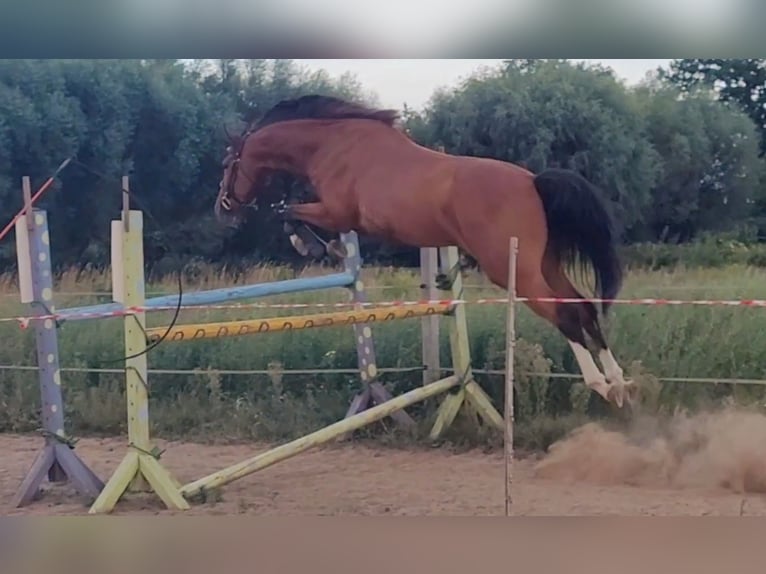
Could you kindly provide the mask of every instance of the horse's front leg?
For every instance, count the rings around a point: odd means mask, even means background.
[[[283,230],[288,236],[293,247],[300,255],[305,257],[310,255],[315,258],[321,258],[325,253],[325,247],[316,237],[311,229],[307,225],[303,224],[297,225],[291,221],[286,219],[283,225]]]
[[[283,226],[283,231],[287,234],[292,245],[297,252],[302,256],[311,256],[318,259],[322,257],[325,253],[325,242],[316,236],[316,233],[305,224],[298,224],[298,219],[293,217],[292,213],[288,214],[288,209],[297,205],[287,203],[288,198],[284,198],[281,202],[270,205],[274,213],[282,217],[284,221]]]
[[[300,245],[318,246],[320,242],[326,248],[328,253],[342,259],[347,256],[342,242],[337,239],[326,242],[313,233],[308,227],[304,226],[297,230],[292,226],[292,221],[301,221],[315,226],[330,232],[340,233],[348,230],[342,228],[327,210],[323,204],[316,202],[312,203],[286,205],[283,212],[286,218],[285,229],[290,235],[291,242],[300,253]],[[298,235],[299,230],[309,233],[311,237],[304,237],[305,233]]]

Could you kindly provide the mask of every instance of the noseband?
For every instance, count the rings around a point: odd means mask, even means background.
[[[236,181],[236,177],[239,171],[239,164],[241,159],[238,151],[237,154],[231,165],[231,171],[226,188],[220,200],[220,204],[226,211],[230,211],[232,207],[232,201],[236,202],[239,206],[245,206],[234,194],[234,185]]]
[[[230,212],[232,208],[232,202],[235,202],[238,206],[258,210],[257,200],[257,196],[254,196],[251,202],[245,203],[238,199],[234,193],[234,186],[240,171],[241,155],[247,137],[251,133],[247,133],[243,139],[239,149],[235,154],[230,167],[231,172],[226,187],[220,199],[220,204],[223,209]],[[269,207],[278,214],[283,214],[286,210],[286,198],[283,198],[280,202],[272,203]],[[246,174],[243,175],[250,181],[251,185],[255,184],[254,180]]]
[[[252,207],[258,209],[254,199],[248,204],[241,201],[234,195],[234,186],[240,170],[241,154],[245,144],[246,135],[242,140],[239,150],[236,153],[230,167],[231,171],[226,188],[220,199],[220,206],[227,211],[231,211],[232,207],[232,202],[236,202],[241,207]],[[245,174],[245,177],[254,185],[254,180]]]

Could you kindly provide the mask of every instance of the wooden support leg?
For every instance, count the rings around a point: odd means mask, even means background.
[[[449,393],[442,402],[438,411],[436,420],[430,432],[430,438],[435,441],[442,436],[444,432],[453,422],[463,404],[467,402],[484,421],[500,430],[504,429],[503,417],[493,406],[489,397],[473,378],[465,306],[457,305],[452,314],[445,317],[448,327],[454,375],[461,378],[463,385],[455,392]],[[442,272],[455,268],[458,262],[458,251],[455,246],[440,249]],[[462,277],[458,272],[452,282],[449,296],[453,299],[459,299],[463,297]]]
[[[52,319],[34,320],[35,339],[41,401],[41,412],[45,442],[14,497],[12,503],[16,507],[27,505],[33,500],[46,476],[51,483],[64,483],[69,481],[81,495],[92,501],[104,487],[102,482],[65,441],[63,398],[56,325]],[[16,225],[16,236],[20,287],[22,302],[31,304],[33,314],[39,316],[54,313],[52,268],[49,230],[46,211],[31,207],[31,190],[29,178],[25,177],[23,183],[25,202],[27,209],[26,217],[19,219]]]
[[[128,491],[155,492],[169,509],[189,509],[189,504],[180,493],[179,484],[159,463],[150,444],[148,397],[147,361],[146,354],[139,354],[146,349],[145,313],[138,313],[124,317],[124,332],[126,356],[132,357],[126,360],[126,372],[129,450],[90,509],[90,514],[105,513],[113,510],[120,498]],[[122,286],[119,291],[126,307],[140,306],[144,304],[145,295],[142,238],[142,214],[138,211],[123,212],[122,231],[117,233],[113,227],[113,241],[122,239],[122,263],[113,262],[113,273],[122,272]]]
[[[346,414],[347,418],[365,410],[374,404],[379,405],[393,398],[391,394],[380,382],[376,380],[378,374],[374,343],[371,326],[357,324],[353,326],[358,359],[358,366],[363,387],[353,400]],[[352,301],[356,303],[365,303],[367,299],[360,275],[362,262],[357,235],[354,231],[346,234],[341,234],[341,240],[345,246],[346,255],[344,262],[345,270],[356,278],[350,289]],[[405,428],[415,428],[416,422],[403,410],[393,412],[390,416],[395,422]],[[361,309],[363,305],[358,305],[354,307]]]

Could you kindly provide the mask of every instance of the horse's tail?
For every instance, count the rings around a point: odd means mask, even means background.
[[[579,260],[581,270],[585,270],[585,263],[590,262],[595,274],[595,285],[597,296],[603,299],[614,299],[621,288],[623,276],[622,266],[618,256],[613,221],[596,188],[576,172],[563,169],[546,169],[534,177],[534,183],[543,203],[548,229],[548,250],[560,261],[574,266]],[[607,313],[609,303],[602,303],[602,313]]]

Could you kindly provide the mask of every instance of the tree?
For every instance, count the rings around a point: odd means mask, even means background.
[[[323,73],[308,73],[287,60],[232,60],[187,62],[172,60],[42,60],[0,61],[0,218],[7,222],[21,206],[20,177],[30,175],[34,185],[45,180],[64,158],[74,155],[87,167],[74,163],[62,173],[54,188],[44,196],[41,205],[51,212],[51,234],[56,244],[56,265],[105,265],[109,258],[109,220],[118,216],[121,204],[120,177],[128,174],[135,206],[146,210],[145,251],[148,266],[161,262],[166,270],[180,260],[203,259],[244,264],[253,260],[298,258],[281,229],[281,222],[271,214],[257,213],[244,228],[233,232],[214,221],[212,208],[221,175],[221,161],[226,145],[223,127],[251,120],[282,99],[310,92],[336,94],[355,99],[363,99],[359,84],[349,75],[336,82]],[[11,240],[0,246],[0,265],[13,265],[15,254]],[[273,182],[280,191],[304,184],[283,176]]]
[[[645,119],[634,96],[607,70],[559,60],[518,60],[507,62],[504,68],[472,76],[455,90],[437,92],[421,118],[410,114],[408,125],[415,140],[432,147],[443,145],[448,152],[501,159],[523,165],[536,172],[550,166],[566,167],[576,170],[598,186],[612,202],[615,211],[628,231],[639,226],[644,211],[651,199],[650,192],[655,183],[659,159],[646,136]]]
[[[687,93],[699,88],[711,90],[723,101],[735,104],[746,113],[759,128],[761,137],[760,146],[761,157],[766,155],[766,59],[747,58],[739,59],[677,59],[671,63],[669,71],[661,76]]]
[[[636,93],[642,103],[651,144],[661,157],[657,181],[651,192],[652,200],[646,211],[643,239],[679,242],[692,240],[702,231],[720,231],[730,229],[749,216],[760,191],[761,163],[759,159],[758,133],[751,120],[741,111],[727,107],[705,93],[692,94],[682,97],[678,89],[662,83],[640,87]]]

